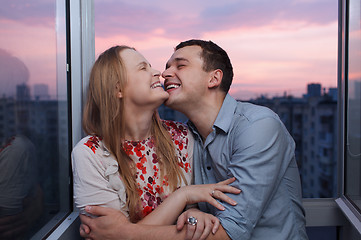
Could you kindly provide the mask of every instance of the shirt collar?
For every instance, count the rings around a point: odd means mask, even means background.
[[[229,130],[233,117],[233,115],[236,109],[237,105],[237,101],[228,94],[227,94],[224,100],[221,108],[218,114],[213,126],[218,128],[227,133]],[[194,124],[190,121],[187,122],[187,123],[189,127],[199,138],[200,136]]]
[[[233,117],[235,111],[237,106],[237,101],[228,94],[227,94],[224,100],[221,108],[214,123],[214,126],[220,129],[226,133],[229,131]]]

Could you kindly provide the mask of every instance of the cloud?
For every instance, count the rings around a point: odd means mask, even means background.
[[[270,25],[275,25],[275,23],[290,22],[301,22],[305,25],[312,25],[317,24],[321,25],[328,24],[337,20],[337,2],[334,0],[336,4],[330,4],[330,2],[325,0],[313,1],[300,1],[294,0],[292,1],[276,0],[271,1],[267,0],[249,0],[245,1],[233,2],[229,4],[225,3],[219,6],[215,6],[210,8],[206,8],[201,14],[201,18],[203,22],[207,23],[208,28],[217,29],[221,29],[245,27],[249,28],[260,27]]]
[[[0,9],[0,19],[6,19],[21,22],[25,24],[32,25],[54,26],[55,20],[55,5],[54,1],[42,0],[34,0],[30,1],[26,0],[13,0],[9,1],[2,1]]]
[[[121,34],[126,36],[129,35],[135,35],[135,37],[144,37],[148,34],[156,30],[159,31],[161,25],[160,24],[161,20],[165,14],[160,8],[143,6],[134,4],[134,2],[124,1],[95,1],[95,29],[97,34],[101,37],[108,37],[114,35]]]
[[[151,34],[174,39],[199,38],[205,32],[211,31],[228,30],[234,28],[256,28],[270,25],[290,31],[288,23],[295,22],[300,24],[292,24],[293,27],[305,27],[311,25],[326,25],[337,20],[337,0],[333,5],[327,0],[315,0],[311,1],[301,0],[275,0],[271,1],[267,0],[249,0],[237,1],[233,0],[215,1],[196,1],[184,0],[181,4],[170,1],[137,1],[113,1],[109,0],[104,2],[100,1],[95,1],[95,16],[96,34],[102,37],[107,37],[114,34],[132,35],[135,39],[146,38]]]

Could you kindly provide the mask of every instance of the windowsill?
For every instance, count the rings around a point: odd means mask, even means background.
[[[67,217],[64,212],[58,214],[47,224],[38,232],[30,239],[43,239],[45,238],[49,240],[56,239],[81,239],[79,233],[79,217],[78,219],[79,212],[71,212]],[[51,231],[55,226],[56,228],[47,238],[46,235],[47,233]],[[58,223],[62,220],[60,219],[64,219],[60,224]],[[57,223],[58,224],[60,225],[56,227]]]
[[[335,200],[335,201],[344,214],[351,223],[357,230],[361,235],[361,222],[360,220],[361,216],[357,216],[359,215],[350,202],[344,197],[342,197]],[[356,215],[357,213],[358,215]]]
[[[336,200],[332,198],[318,199],[303,199],[303,204],[306,214],[306,227],[315,227],[338,226],[343,226],[347,224],[347,220],[344,215],[340,208],[343,208],[338,204],[339,199]],[[81,239],[79,235],[79,212],[73,212],[69,215],[65,219],[47,239]],[[355,226],[359,232],[361,228],[361,224],[359,227]]]

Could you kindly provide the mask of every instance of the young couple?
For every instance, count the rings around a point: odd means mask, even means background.
[[[101,54],[94,65],[90,77],[87,102],[84,112],[83,125],[88,136],[81,140],[74,149],[72,157],[74,181],[75,205],[86,212],[80,215],[82,223],[80,231],[82,236],[88,239],[307,239],[299,176],[294,154],[295,143],[276,114],[267,108],[234,100],[228,93],[233,77],[232,65],[226,52],[211,41],[189,40],[179,44],[170,58],[162,75],[165,80],[163,89],[159,79],[160,72],[153,69],[147,60],[133,48],[122,46],[113,47]],[[188,126],[180,123],[160,120],[156,109],[165,101],[166,105],[185,114],[189,119]]]

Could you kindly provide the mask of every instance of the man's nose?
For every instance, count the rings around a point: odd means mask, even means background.
[[[162,76],[163,78],[172,77],[172,74],[169,68],[167,69],[165,69],[162,74]]]

